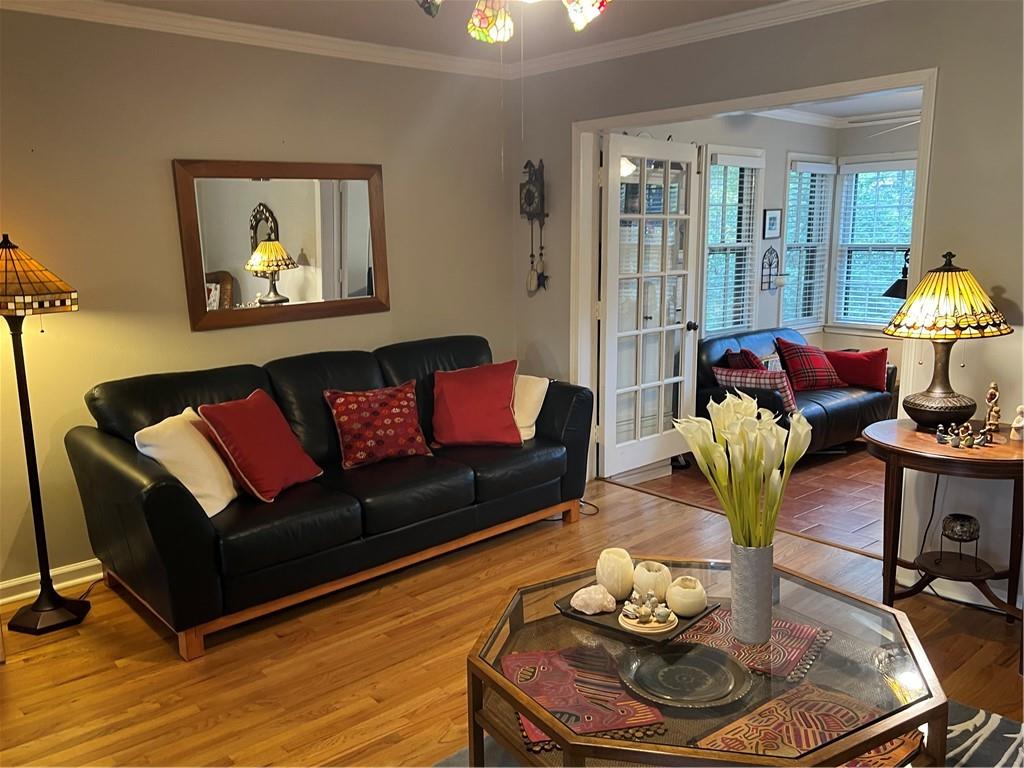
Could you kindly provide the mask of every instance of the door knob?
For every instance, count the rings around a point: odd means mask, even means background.
[[[695,321],[689,320],[691,321],[687,321],[686,326],[685,325],[687,331],[694,331],[698,329],[699,325]]]

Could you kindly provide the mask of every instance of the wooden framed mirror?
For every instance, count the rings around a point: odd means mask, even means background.
[[[189,317],[193,331],[389,311],[389,300],[382,171],[380,165],[362,164],[173,160],[173,166]]]

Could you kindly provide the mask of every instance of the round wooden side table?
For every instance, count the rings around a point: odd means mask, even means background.
[[[863,431],[869,453],[886,462],[883,529],[883,603],[891,606],[894,601],[920,592],[937,578],[973,583],[990,602],[1005,613],[1008,621],[1022,618],[1022,611],[1016,604],[1020,577],[1024,515],[1024,442],[1008,440],[1009,425],[1001,425],[994,443],[980,448],[958,448],[936,442],[934,433],[918,430],[914,421],[893,419],[874,423]],[[911,562],[898,557],[902,506],[904,468],[942,475],[974,478],[1014,480],[1008,569],[999,570],[982,560],[949,556],[936,559],[937,552],[926,552]],[[903,590],[896,590],[896,566],[920,572],[923,576],[913,585]],[[991,589],[988,582],[1006,580],[1008,601],[1001,600]],[[983,425],[975,423],[975,430]]]

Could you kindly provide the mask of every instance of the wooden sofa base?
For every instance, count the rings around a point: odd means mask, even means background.
[[[203,624],[178,632],[168,625],[177,638],[179,656],[188,662],[205,654],[205,636],[226,628],[269,614],[401,569],[558,514],[562,515],[563,523],[577,523],[580,518],[580,500],[570,500],[490,527],[357,573],[211,620]],[[104,582],[110,587],[116,582],[159,618],[164,624],[168,623],[112,571],[104,568]]]

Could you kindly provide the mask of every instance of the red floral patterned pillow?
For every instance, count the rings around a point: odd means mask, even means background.
[[[350,469],[394,458],[418,455],[432,455],[420,427],[414,381],[410,380],[398,386],[362,391],[325,390],[324,395],[333,416],[341,445],[343,469]]]

